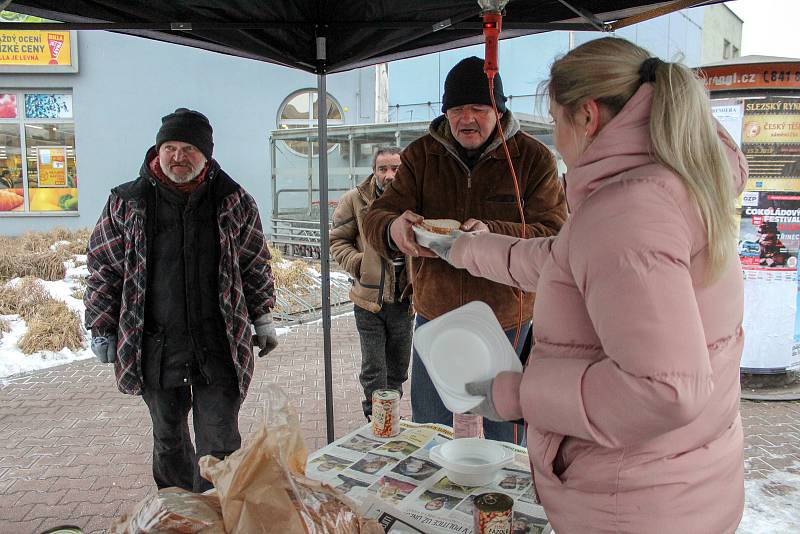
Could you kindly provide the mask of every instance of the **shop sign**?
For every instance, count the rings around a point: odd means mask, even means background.
[[[700,69],[700,74],[706,78],[706,88],[710,91],[744,90],[753,89],[800,89],[800,62],[790,62],[786,63],[760,63],[704,67]]]
[[[40,31],[18,30],[0,30],[0,64],[5,65],[31,66],[46,65],[71,66],[71,36],[69,31]]]

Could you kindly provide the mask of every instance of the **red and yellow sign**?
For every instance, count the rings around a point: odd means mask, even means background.
[[[710,91],[722,91],[746,89],[784,89],[789,88],[800,89],[800,62],[789,62],[787,63],[762,63],[731,65],[712,66],[699,69],[701,75],[706,76],[706,88]]]
[[[71,66],[71,43],[69,31],[40,31],[18,30],[0,30],[0,65],[18,65],[29,66],[48,65]]]
[[[41,148],[37,150],[37,158],[39,187],[63,187],[67,185],[67,162],[66,147],[53,147]]]

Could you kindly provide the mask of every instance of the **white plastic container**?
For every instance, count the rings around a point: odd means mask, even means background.
[[[415,238],[418,244],[427,248],[433,243],[448,244],[452,244],[455,240],[462,232],[457,230],[449,234],[440,234],[433,232],[431,232],[418,225],[412,225],[412,229],[415,235]]]
[[[447,313],[419,327],[414,334],[413,342],[445,406],[454,413],[465,413],[479,404],[484,398],[468,394],[465,389],[466,383],[490,379],[503,371],[522,371],[520,360],[490,307],[482,301],[474,301]]]
[[[501,469],[513,462],[514,453],[496,441],[477,438],[465,438],[450,441],[433,447],[430,452],[430,459],[445,468],[448,479],[455,484],[477,487],[489,484],[494,480]]]

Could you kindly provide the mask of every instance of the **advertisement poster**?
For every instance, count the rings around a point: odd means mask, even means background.
[[[67,186],[67,147],[40,147],[37,151],[37,163],[38,183],[39,187],[63,187]]]
[[[749,168],[748,190],[779,191],[791,191],[800,192],[800,98],[767,98],[746,100],[744,106],[743,128],[741,136],[741,147],[747,159]]]
[[[31,119],[67,119],[72,118],[73,114],[72,109],[72,96],[67,94],[29,93],[25,95],[25,117]]]
[[[0,94],[0,118],[5,119],[13,119],[17,118],[17,100],[15,94]]]
[[[36,66],[43,65],[71,66],[71,44],[69,31],[0,30],[0,63],[4,65]]]
[[[800,193],[795,194],[747,191],[742,198],[739,255],[743,270],[745,303],[743,324],[745,332],[745,343],[741,368],[755,372],[779,372],[800,363],[795,355],[799,334],[796,323],[798,304],[797,292],[798,284],[797,268],[800,245]]]
[[[745,305],[744,316],[745,344],[741,367],[752,372],[780,372],[800,365],[800,323],[798,317],[798,251],[800,247],[800,98],[766,98],[745,100],[742,125],[741,146],[747,158],[750,169],[747,189],[741,197],[741,217],[739,243],[739,255],[744,275]]]
[[[737,145],[741,146],[741,140],[743,116],[743,104],[741,100],[712,100],[711,110],[713,115],[726,130]]]
[[[486,492],[498,492],[506,494],[514,500],[513,517],[513,532],[524,532],[530,534],[543,534],[550,530],[543,508],[537,504],[526,449],[512,444],[502,444],[515,452],[515,462],[500,471],[493,482],[484,487],[471,487],[455,484],[448,479],[444,469],[430,459],[429,451],[434,446],[452,439],[452,429],[441,425],[418,424],[402,420],[400,434],[390,438],[379,438],[372,435],[370,423],[311,454],[307,464],[306,475],[335,487],[357,502],[366,516],[378,519],[388,532],[399,534],[420,533],[450,533],[473,534],[473,497]]]

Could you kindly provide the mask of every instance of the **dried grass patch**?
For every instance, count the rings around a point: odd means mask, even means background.
[[[271,264],[279,263],[283,261],[283,254],[278,248],[274,247],[270,244],[268,244],[268,250],[271,256]]]
[[[20,252],[4,251],[0,250],[0,281],[9,280],[13,278],[30,276],[50,281],[62,280],[66,274],[63,255],[55,251],[37,252],[24,251]]]
[[[58,351],[64,348],[75,351],[84,347],[84,337],[80,319],[65,303],[54,299],[50,299],[38,307],[35,314],[27,323],[28,329],[17,344],[24,354],[30,354],[40,351]]]
[[[0,318],[0,333],[5,333],[10,331],[10,322],[4,318]]]
[[[51,297],[42,285],[34,278],[26,278],[13,286],[5,285],[0,288],[0,315],[16,314],[26,321],[28,329],[17,345],[23,353],[28,354],[43,350],[58,351],[65,347],[71,350],[83,348],[84,335],[79,316],[64,303]]]
[[[13,286],[5,285],[0,288],[0,315],[7,315],[16,314],[21,316],[24,320],[28,321],[35,317],[38,309],[49,301],[54,300],[44,288],[38,283],[36,279],[28,277],[24,279],[19,283]]]
[[[306,275],[309,265],[302,260],[295,260],[290,262],[286,261],[272,264],[272,269],[275,280],[276,287],[289,289],[294,292],[306,293],[309,290],[305,287],[307,280]]]
[[[62,280],[67,272],[63,263],[77,255],[85,255],[91,230],[83,229],[74,231],[63,228],[57,228],[47,232],[28,232],[18,237],[12,237],[4,236],[0,237],[0,282],[17,277],[32,276],[46,280]]]

